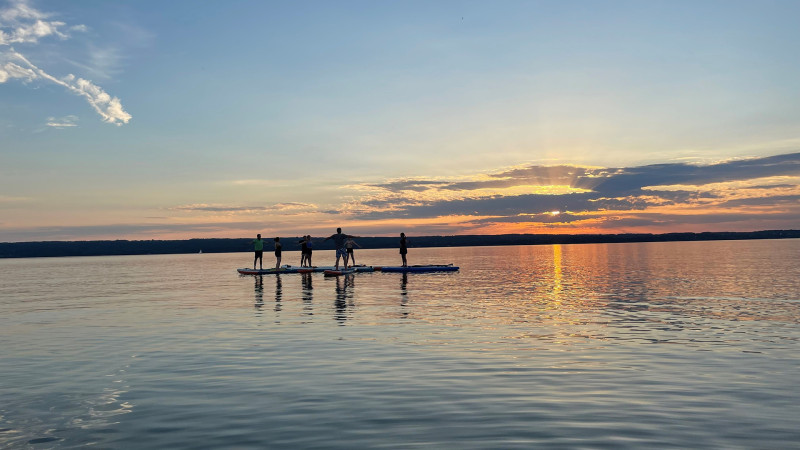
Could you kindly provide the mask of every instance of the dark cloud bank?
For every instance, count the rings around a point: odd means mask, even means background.
[[[488,221],[497,222],[550,222],[557,220],[562,223],[587,218],[577,213],[599,213],[603,211],[641,211],[651,206],[688,204],[700,200],[715,201],[718,195],[708,191],[693,190],[690,186],[701,186],[714,183],[744,181],[780,176],[800,176],[800,152],[766,157],[732,161],[709,165],[695,165],[680,163],[613,168],[591,168],[567,166],[532,166],[490,175],[488,180],[461,182],[445,182],[437,180],[406,180],[370,185],[388,194],[386,199],[372,199],[363,204],[368,207],[356,215],[363,219],[385,219],[389,218],[418,219],[456,215],[463,216],[499,216]],[[552,195],[538,194],[481,197],[476,194],[478,189],[515,187],[522,185],[561,185],[586,190],[578,193]],[[786,206],[799,210],[788,219],[800,218],[800,195],[777,195],[718,202],[718,206]],[[466,198],[451,200],[427,201],[413,200],[413,193],[427,190],[460,191]],[[793,185],[782,184],[778,186],[758,186],[764,189],[797,187]],[[569,211],[554,218],[546,214],[551,211]],[[664,186],[686,185],[685,189],[658,189]],[[640,224],[647,223],[650,219],[641,219]],[[742,218],[753,218],[749,215],[741,214]],[[709,217],[711,223],[716,221]]]

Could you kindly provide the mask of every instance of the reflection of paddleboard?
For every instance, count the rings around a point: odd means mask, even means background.
[[[347,268],[349,269],[331,270],[325,270],[324,273],[325,276],[338,276],[347,274],[351,274],[356,272],[356,270],[352,268]]]
[[[458,271],[460,267],[449,264],[447,265],[418,265],[402,267],[404,266],[388,266],[376,267],[375,270],[379,270],[383,272],[433,272],[454,271]]]
[[[304,267],[294,266],[292,267],[298,271],[298,273],[303,273],[322,272],[326,270],[332,270],[336,267],[334,266],[320,266]]]
[[[298,273],[291,270],[287,270],[283,268],[279,269],[275,269],[274,267],[267,269],[259,269],[241,268],[237,269],[238,273],[245,275],[256,275],[271,274],[294,273]]]
[[[317,272],[321,272],[327,269],[333,269],[333,266],[319,267],[304,267],[287,265],[283,265],[280,269],[277,270],[273,267],[265,269],[261,269],[241,268],[236,270],[241,274],[246,275],[280,274],[305,273]]]

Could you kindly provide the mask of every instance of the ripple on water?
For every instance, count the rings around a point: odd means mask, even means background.
[[[0,446],[62,448],[90,445],[107,448],[354,448],[363,447],[494,448],[793,448],[800,439],[796,419],[800,414],[800,394],[797,390],[800,272],[796,241],[782,242],[735,242],[440,249],[414,249],[415,262],[458,262],[460,272],[436,275],[364,274],[338,280],[318,276],[240,277],[232,270],[241,265],[242,254],[91,258],[72,258],[68,264],[49,264],[46,276],[34,274],[41,261],[0,262],[0,340],[4,343],[0,379]],[[379,263],[396,259],[396,252],[363,250],[359,256]]]

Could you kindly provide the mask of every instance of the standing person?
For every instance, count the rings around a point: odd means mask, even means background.
[[[281,250],[282,246],[280,242],[280,238],[275,236],[274,241],[275,250],[276,262],[276,270],[280,270],[281,256]]]
[[[254,271],[256,268],[256,262],[259,261],[259,268],[263,270],[263,241],[260,234],[257,234],[257,238],[250,243],[254,246],[255,257],[254,255]]]
[[[351,266],[355,266],[356,263],[353,250],[353,245],[357,246],[361,249],[360,245],[355,242],[352,238],[348,238],[345,242],[345,246],[347,255],[351,262]],[[347,261],[345,264],[345,268],[347,268]]]
[[[401,232],[400,235],[400,254],[402,258],[402,267],[407,267],[407,257],[406,259],[407,251],[407,242],[405,234]]]
[[[346,239],[351,238],[355,238],[359,236],[344,235],[341,231],[341,228],[337,228],[337,233],[327,237],[324,241],[331,239],[333,238],[336,249],[336,257],[335,270],[338,270],[340,257],[344,259],[344,265],[346,269],[348,262],[348,255],[346,251],[345,244]]]
[[[307,235],[306,237],[307,253],[306,257],[307,267],[313,267],[312,264],[312,255],[313,251],[312,244],[312,240],[310,235]]]
[[[298,241],[301,245],[301,259],[300,266],[302,267],[306,267],[306,262],[308,251],[308,245],[307,236],[303,236],[303,238],[299,241]]]

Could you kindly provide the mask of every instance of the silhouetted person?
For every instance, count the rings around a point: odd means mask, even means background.
[[[312,239],[310,235],[307,235],[306,238],[307,249],[306,262],[308,267],[313,267],[312,264],[312,256],[313,250],[312,246],[313,244]]]
[[[399,252],[401,256],[402,260],[402,267],[407,267],[407,242],[405,234],[401,232],[400,235],[400,250]]]
[[[257,234],[257,238],[252,241],[252,243],[254,246],[255,257],[254,258],[254,271],[256,268],[256,262],[259,261],[259,268],[263,270],[263,241],[260,234]]]
[[[346,269],[348,262],[348,255],[346,250],[345,243],[348,238],[355,238],[359,236],[346,235],[341,232],[341,228],[337,228],[337,233],[325,238],[325,242],[326,241],[333,238],[336,249],[336,257],[335,270],[338,270],[340,257],[344,259],[344,265]]]
[[[276,270],[280,270],[281,256],[281,252],[282,246],[280,242],[280,238],[275,236],[274,241],[275,248],[276,264]]]
[[[303,236],[303,238],[299,241],[298,241],[301,245],[301,260],[300,264],[301,268],[306,266],[306,262],[308,250],[308,241],[307,236]]]
[[[352,238],[348,238],[345,242],[345,246],[348,258],[349,258],[353,267],[356,263],[353,250],[353,247],[356,246],[360,248],[360,245],[355,242]],[[347,268],[347,258],[344,266]]]

